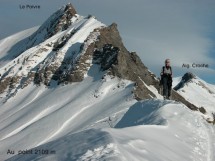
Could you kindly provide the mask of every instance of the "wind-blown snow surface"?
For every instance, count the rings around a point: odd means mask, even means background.
[[[38,87],[34,85],[30,85],[22,90],[22,94],[9,99],[4,105],[1,100],[0,117],[0,156],[1,160],[11,157],[11,155],[7,155],[7,150],[10,149],[19,150],[32,148],[54,140],[64,136],[69,133],[79,131],[88,128],[97,121],[102,120],[100,124],[104,124],[105,126],[109,126],[109,124],[103,120],[116,113],[129,107],[136,101],[132,97],[132,93],[133,83],[125,80],[120,80],[106,76],[104,79],[101,79],[104,73],[98,71],[98,66],[92,65],[87,77],[81,82],[63,86],[50,86],[49,89],[44,86]]]
[[[212,117],[211,112],[215,113],[215,86],[206,82],[202,80],[198,77],[192,79],[188,82],[183,84],[185,85],[177,91],[180,95],[181,95],[186,99],[191,102],[198,107],[203,107],[205,108],[207,112],[206,115],[208,115],[211,119]],[[177,85],[181,80],[182,79],[178,77],[173,79],[173,87]]]
[[[159,100],[154,99],[135,103],[129,108],[122,118],[115,126],[115,128],[103,128],[99,129],[95,128],[91,128],[86,130],[75,133],[69,133],[53,141],[35,148],[38,149],[48,149],[50,153],[52,150],[57,154],[41,155],[35,154],[17,155],[7,161],[18,161],[41,160],[59,161],[77,160],[81,161],[102,160],[145,161],[179,161],[183,160],[202,161],[214,161],[214,153],[213,153],[215,146],[214,128],[210,125],[201,117],[183,105],[175,102]],[[76,117],[76,123],[83,122],[83,117]],[[90,110],[87,113],[84,117],[91,115]],[[96,110],[94,116],[98,116]],[[101,105],[100,108],[105,109]],[[113,108],[107,110],[113,110]],[[119,113],[115,115],[121,115]]]

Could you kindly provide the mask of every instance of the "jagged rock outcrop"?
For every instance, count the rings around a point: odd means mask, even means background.
[[[97,30],[100,34],[97,41],[89,46],[84,55],[79,59],[78,66],[79,66],[85,62],[87,58],[92,57],[93,61],[92,62],[101,66],[101,70],[107,70],[107,74],[109,74],[124,79],[130,80],[135,82],[136,86],[134,93],[136,99],[145,99],[155,97],[155,96],[146,86],[152,85],[158,87],[158,82],[155,75],[148,70],[141,61],[137,54],[133,52],[129,52],[124,46],[121,38],[118,31],[117,26],[114,22],[113,24],[107,27]],[[84,75],[76,69],[74,73],[80,73],[77,75]],[[83,70],[83,67],[79,69]],[[84,78],[82,76],[78,78]],[[79,79],[79,81],[81,80],[83,79]]]
[[[197,77],[192,73],[188,72],[187,74],[186,72],[182,78],[183,81],[186,82],[190,81],[192,79]]]
[[[46,39],[50,38],[51,37],[57,33],[65,30],[72,24],[72,17],[75,17],[77,13],[75,9],[70,2],[67,5],[62,7],[61,9],[57,11],[48,18],[43,24],[33,35],[28,38],[32,44],[27,46],[31,47],[38,44]],[[38,38],[38,34],[41,35],[39,39]]]
[[[189,73],[185,73],[183,77],[182,78],[182,79],[179,83],[179,84],[174,87],[174,91],[175,89],[176,91],[184,87],[186,83],[190,82],[191,80],[196,78],[196,77],[193,73],[187,72]]]
[[[49,23],[49,27],[46,26],[46,30],[48,34],[47,33],[47,37],[50,37],[57,33],[57,32],[66,30],[71,24],[72,23],[71,18],[77,14],[76,10],[75,9],[72,5],[71,3],[68,4],[64,7],[66,8],[63,8],[54,14],[58,15],[56,16],[52,16],[54,17],[51,21],[47,21],[51,23]]]
[[[124,46],[121,38],[117,28],[117,25],[114,23],[108,27],[100,30],[101,35],[100,33],[99,41],[95,44],[96,50],[94,53],[94,60],[97,64],[98,62],[99,55],[96,51],[101,50],[100,55],[101,59],[100,63],[103,70],[105,69],[102,64],[103,64],[104,60],[103,55],[108,56],[103,49],[104,49],[106,44],[111,44],[112,46],[113,54],[109,56],[106,60],[108,59],[112,64],[113,65],[108,64],[108,74],[110,74],[116,76],[120,78],[127,79],[135,82],[136,84],[136,88],[134,91],[135,97],[138,99],[144,99],[154,97],[156,96],[148,89],[146,85],[150,86],[148,85],[158,86],[158,83],[156,79],[156,76],[149,71],[147,67],[146,68],[137,55],[137,54],[133,52],[129,52]]]
[[[200,108],[197,107],[193,104],[188,101],[183,97],[179,94],[177,93],[178,92],[173,89],[172,92],[172,96],[171,96],[173,100],[175,100],[181,102],[186,105],[186,106],[192,110],[196,111]]]
[[[50,75],[50,73],[54,74],[52,78],[60,83],[79,82],[83,80],[85,74],[90,67],[90,63],[86,62],[92,59],[92,64],[98,64],[101,66],[101,70],[107,71],[107,74],[119,77],[120,78],[130,80],[135,82],[135,87],[134,92],[135,98],[139,100],[144,99],[155,97],[155,95],[146,87],[151,85],[159,88],[158,84],[158,80],[157,80],[155,75],[149,71],[147,67],[145,67],[138,56],[135,52],[129,52],[124,46],[118,30],[117,26],[114,22],[112,25],[98,29],[95,29],[93,33],[91,33],[84,43],[88,44],[87,41],[91,38],[94,33],[100,33],[96,41],[88,46],[86,50],[73,65],[75,67],[68,70],[63,70],[67,67],[62,65],[57,70],[54,66],[46,67],[46,69],[38,71],[35,75],[34,83],[39,84],[44,81],[44,84],[49,85],[49,81],[47,79],[46,75]],[[85,44],[82,44],[79,52],[83,52]],[[62,64],[69,64],[73,62],[62,62]]]

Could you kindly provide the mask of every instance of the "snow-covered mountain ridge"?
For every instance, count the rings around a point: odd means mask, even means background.
[[[173,82],[174,89],[182,96],[187,100],[191,102],[197,107],[198,107],[203,114],[208,115],[208,118],[211,118],[210,120],[214,120],[212,118],[215,117],[215,105],[214,107],[215,101],[215,86],[208,83],[202,80],[198,77],[191,73],[187,73],[181,78],[175,78]]]
[[[97,121],[85,130],[77,132],[72,132],[63,135],[59,138],[30,150],[34,152],[37,149],[44,149],[48,155],[28,154],[24,155],[24,154],[17,155],[7,160],[7,161],[20,160],[42,160],[65,161],[69,160],[76,161],[105,160],[126,161],[135,160],[133,161],[146,160],[152,161],[155,160],[165,161],[170,160],[178,161],[183,160],[202,161],[204,160],[211,161],[215,158],[213,151],[215,147],[214,141],[215,137],[214,132],[214,127],[205,122],[203,118],[187,108],[186,106],[175,102],[152,99],[134,103],[129,110],[125,110],[115,113],[111,116]],[[69,126],[75,126],[74,122]],[[80,117],[84,119],[87,115]]]
[[[152,85],[158,88],[158,81],[155,75],[150,72],[142,63],[136,53],[130,53],[123,45],[121,38],[117,29],[117,25],[113,24],[108,27],[97,20],[92,16],[84,17],[74,13],[69,15],[70,20],[68,20],[68,8],[73,11],[75,11],[70,3],[52,15],[33,35],[28,38],[30,43],[33,38],[35,43],[29,47],[23,48],[27,49],[11,61],[6,64],[0,69],[1,78],[0,87],[1,85],[0,91],[1,95],[6,95],[4,102],[13,96],[16,95],[19,90],[26,87],[32,82],[37,85],[44,84],[49,87],[52,82],[56,81],[60,84],[66,84],[73,82],[82,81],[86,75],[87,72],[92,64],[97,64],[101,65],[101,70],[106,70],[108,74],[131,80],[136,82],[136,88],[134,92],[136,98],[142,99],[156,97],[145,85]],[[56,31],[56,26],[61,26],[60,29]],[[56,34],[50,36],[48,33],[54,33]],[[67,27],[63,27],[65,22]],[[57,24],[53,22],[58,22]],[[23,41],[17,43],[19,44]]]
[[[1,77],[1,86],[0,93],[7,91],[7,95],[14,95],[21,88],[23,88],[33,81],[38,85],[41,81],[48,85],[51,78],[54,77],[58,77],[58,73],[62,74],[69,71],[73,68],[72,64],[74,64],[90,43],[97,40],[98,32],[91,33],[95,29],[104,26],[106,26],[92,17],[85,17],[76,15],[72,17],[70,22],[71,24],[68,28],[63,31],[57,33],[50,38],[46,38],[45,41],[25,51],[0,69]],[[32,36],[39,41],[41,37],[44,26],[48,26],[46,21]],[[88,35],[90,39],[87,40]],[[42,77],[40,73],[44,74]],[[53,14],[50,19],[52,20]],[[46,80],[40,80],[44,78]],[[68,5],[64,8],[66,9]],[[59,47],[61,44],[61,48]],[[55,48],[59,48],[58,50]]]
[[[159,82],[155,75],[145,66],[135,52],[130,52],[125,48],[115,22],[108,27],[93,16],[84,17],[78,14],[71,4],[67,4],[57,11],[39,27],[15,35],[0,41],[0,48],[2,52],[0,56],[1,65],[0,72],[1,76],[0,87],[0,160],[28,161],[32,160],[73,161],[80,160],[84,161],[91,160],[138,160],[161,160],[165,161],[170,160],[178,161],[185,160],[193,160],[198,161],[203,160],[212,161],[215,157],[213,151],[215,147],[214,138],[214,126],[206,122],[208,114],[200,114],[200,107],[196,104],[194,99],[190,100],[180,94],[180,90],[173,90],[173,99],[178,101],[164,101],[159,93]],[[14,39],[20,39],[20,41],[9,41]],[[40,149],[40,153],[34,153]],[[24,154],[26,150],[30,153]]]

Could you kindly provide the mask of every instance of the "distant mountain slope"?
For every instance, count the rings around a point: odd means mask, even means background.
[[[195,105],[200,108],[203,107],[206,111],[206,115],[209,115],[211,119],[212,117],[212,113],[215,113],[215,86],[208,83],[207,83],[191,73],[187,73],[181,78],[175,78],[174,81],[175,81],[174,85],[175,85],[174,89],[187,100],[191,102]]]

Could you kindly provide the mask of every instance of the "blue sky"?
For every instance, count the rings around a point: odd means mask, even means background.
[[[157,75],[159,75],[160,69],[164,62],[165,58],[170,58],[174,72],[174,76],[178,76],[182,75],[186,72],[191,71],[208,82],[215,84],[215,23],[214,19],[215,15],[215,0],[140,0],[69,0],[15,0],[0,0],[0,39],[25,29],[40,25],[54,12],[63,5],[69,2],[73,4],[79,14],[84,15],[92,14],[105,24],[109,25],[113,22],[116,22],[117,24],[125,45],[129,51],[136,51],[141,58],[144,64],[153,72]],[[183,63],[192,65],[192,63],[209,64],[210,69],[204,68],[188,68],[182,68]],[[25,5],[28,4],[40,5],[42,9],[36,10],[21,10],[18,5]]]

